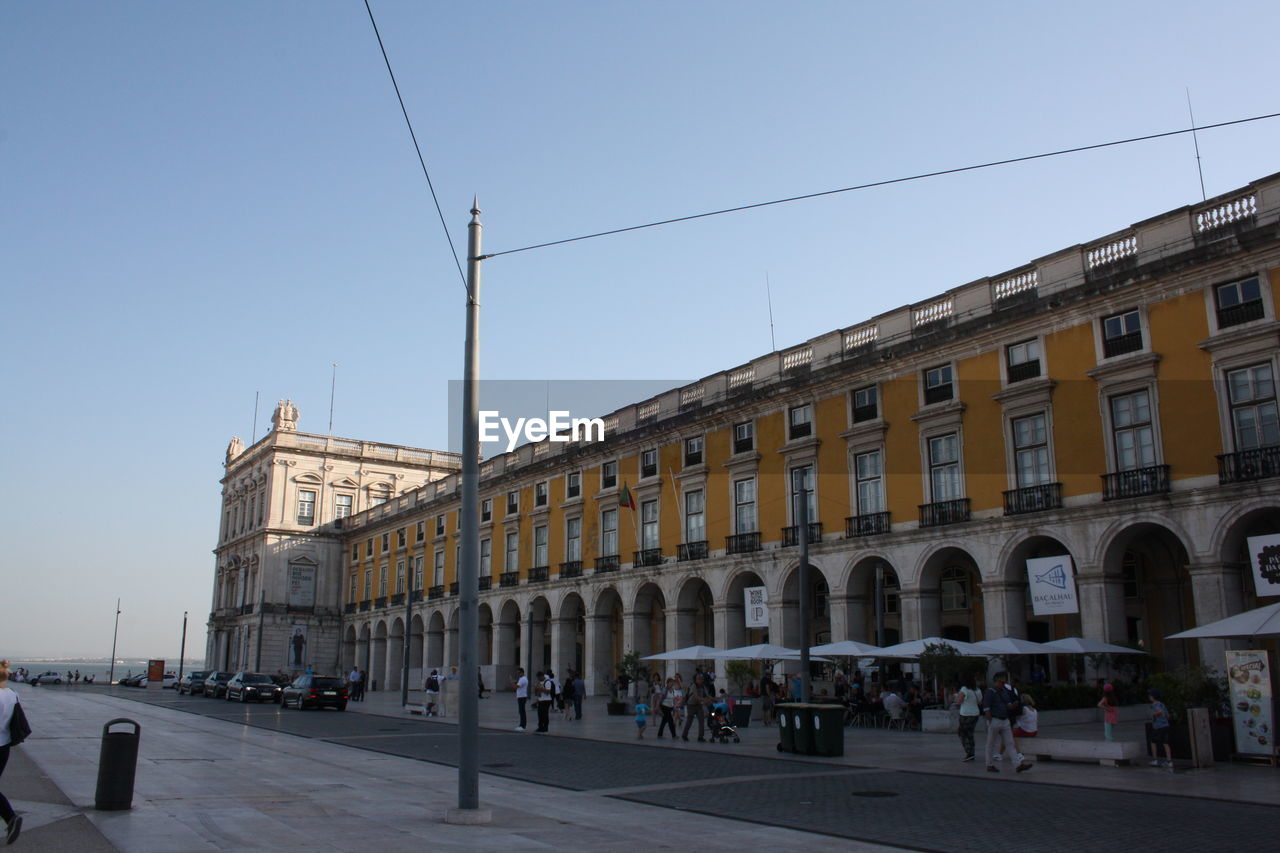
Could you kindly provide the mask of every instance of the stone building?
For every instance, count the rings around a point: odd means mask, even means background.
[[[505,686],[516,664],[580,669],[591,691],[599,691],[626,650],[651,653],[698,643],[727,647],[768,640],[790,646],[845,639],[874,642],[880,610],[886,642],[936,635],[966,640],[1012,636],[1041,641],[1074,635],[1143,646],[1164,667],[1221,660],[1222,641],[1164,641],[1170,633],[1257,606],[1244,539],[1280,531],[1280,427],[1275,386],[1280,336],[1273,293],[1280,282],[1280,174],[1210,201],[1170,212],[710,376],[607,415],[603,443],[531,443],[481,465],[480,664],[487,683]],[[359,663],[383,687],[398,688],[405,653],[416,684],[424,667],[457,664],[458,478],[429,465],[414,471],[429,483],[411,491],[381,475],[388,499],[345,518],[294,525],[303,497],[321,486],[286,473],[269,438],[228,466],[227,494],[252,495],[259,469],[272,481],[271,507],[284,524],[271,544],[295,560],[308,547],[324,567],[315,602],[326,607],[324,642],[335,646],[341,669]],[[1080,601],[1078,615],[1036,616],[1029,603],[1026,560],[1069,556]],[[225,542],[220,553],[219,612],[250,605],[256,597],[234,592],[247,576]],[[802,591],[798,582],[797,483],[809,492],[811,583]],[[746,627],[744,588],[767,588],[768,627]],[[797,611],[802,594],[814,613],[811,636],[802,637]],[[232,616],[228,624],[251,628],[254,618]],[[264,599],[284,602],[282,585]]]

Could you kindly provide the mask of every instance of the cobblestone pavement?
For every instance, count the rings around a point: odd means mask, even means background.
[[[966,778],[927,772],[862,768],[842,762],[734,754],[734,745],[715,745],[693,752],[665,741],[624,742],[538,736],[485,728],[479,730],[482,772],[639,803],[919,850],[988,852],[994,832],[1011,847],[1049,850],[1148,851],[1182,849],[1255,851],[1267,848],[1258,835],[1280,822],[1280,806],[1208,800],[1196,797],[1049,784],[1026,784],[1029,776],[1010,772]],[[369,751],[456,766],[457,744],[454,726],[441,722],[364,714],[284,710],[272,705],[252,706],[124,690],[118,696]],[[1149,774],[1154,789],[1168,771],[1136,769],[1129,772]]]

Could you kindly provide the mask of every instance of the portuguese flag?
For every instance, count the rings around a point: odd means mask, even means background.
[[[636,505],[629,490],[624,481],[619,499],[619,507],[626,507],[633,511],[636,511]]]

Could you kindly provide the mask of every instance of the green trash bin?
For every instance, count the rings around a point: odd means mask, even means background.
[[[795,733],[794,722],[797,706],[793,703],[780,703],[775,706],[775,715],[780,737],[777,749],[781,752],[795,752]]]
[[[812,754],[823,756],[842,756],[844,752],[844,720],[846,709],[841,705],[815,704],[806,708],[805,715],[809,718],[812,735]]]
[[[814,715],[812,711],[816,706],[809,703],[795,703],[792,724],[794,731],[794,753],[802,755],[815,755],[814,745]]]

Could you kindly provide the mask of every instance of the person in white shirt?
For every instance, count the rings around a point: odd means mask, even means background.
[[[1038,732],[1038,715],[1033,697],[1026,693],[1020,695],[1022,710],[1017,719],[1013,734],[1015,738],[1035,737]]]
[[[8,684],[10,674],[8,661],[3,659],[0,663],[0,776],[7,764],[11,747],[10,742],[10,724],[15,708],[19,703],[18,695]],[[7,798],[0,792],[0,816],[6,824],[6,843],[11,844],[18,838],[22,825],[22,817],[17,816]]]
[[[891,689],[884,695],[882,700],[884,708],[890,718],[896,720],[902,717],[906,707],[906,703],[898,694],[895,690]]]
[[[519,721],[516,731],[525,731],[527,726],[527,708],[529,681],[523,668],[518,668],[516,672],[515,693],[518,706]]]

